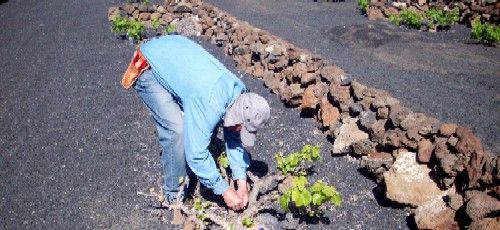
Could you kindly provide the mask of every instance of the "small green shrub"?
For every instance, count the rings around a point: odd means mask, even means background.
[[[369,4],[369,0],[359,0],[357,1],[358,7],[362,12],[367,12]]]
[[[129,27],[127,32],[128,36],[133,38],[137,41],[139,41],[144,30],[144,24],[140,21],[138,21],[134,19],[130,20],[129,21]]]
[[[157,18],[156,18],[152,20],[151,23],[153,29],[157,30],[160,26],[160,20]]]
[[[303,161],[311,162],[316,161],[321,158],[320,151],[320,146],[316,145],[315,146],[311,145],[305,145],[300,152],[292,153],[285,157],[284,157],[282,153],[276,154],[275,158],[277,162],[277,167],[283,174],[292,173],[296,171],[297,167]]]
[[[169,24],[165,30],[166,35],[167,34],[171,34],[176,32],[177,30],[175,25],[173,24]]]
[[[442,27],[446,27],[456,23],[459,21],[459,8],[457,7],[450,11],[444,11],[433,7],[427,11],[426,11],[425,15],[430,29],[437,29],[438,26]]]
[[[308,187],[309,182],[305,176],[299,176],[293,178],[292,186],[280,197],[280,205],[282,209],[288,212],[291,206],[302,214],[307,214],[313,217],[317,217],[323,215],[322,205],[328,202],[336,206],[340,206],[341,202],[341,195],[334,187],[327,184],[320,180],[314,183],[312,186]]]
[[[416,29],[420,29],[422,25],[423,19],[423,18],[422,14],[420,14],[414,11],[404,9],[399,15],[400,19],[401,17],[401,22],[411,28]]]
[[[477,17],[476,19],[472,21],[471,37],[482,43],[493,45],[494,44],[498,44],[500,41],[500,26],[497,26],[486,23],[482,23]]]
[[[397,26],[400,26],[401,24],[402,19],[398,14],[394,14],[389,16],[389,21],[393,24]]]
[[[112,32],[119,34],[121,33],[125,33],[128,29],[128,20],[127,18],[120,16],[116,16],[118,17],[113,18],[111,22],[112,22],[111,28]]]
[[[254,220],[253,219],[248,217],[244,217],[242,220],[242,225],[246,228],[250,228],[254,226],[255,224]]]

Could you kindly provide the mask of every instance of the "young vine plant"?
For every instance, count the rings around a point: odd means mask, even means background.
[[[284,211],[297,213],[301,215],[307,215],[311,217],[318,217],[323,215],[323,207],[326,202],[336,206],[340,206],[342,199],[340,194],[335,187],[329,185],[321,180],[317,181],[310,187],[307,177],[307,173],[303,165],[306,162],[315,162],[321,158],[320,150],[320,146],[305,145],[300,152],[293,153],[285,157],[280,153],[275,156],[278,164],[278,168],[283,174],[292,176],[292,185],[280,196],[279,200],[280,206]]]

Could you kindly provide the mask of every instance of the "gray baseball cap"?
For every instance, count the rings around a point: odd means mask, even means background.
[[[267,101],[261,96],[257,94],[253,93],[242,93],[236,100],[231,107],[226,113],[224,119],[224,127],[234,126],[240,124],[242,125],[242,129],[240,133],[241,139],[244,146],[253,146],[255,141],[255,137],[257,130],[267,123],[270,117],[270,107]]]

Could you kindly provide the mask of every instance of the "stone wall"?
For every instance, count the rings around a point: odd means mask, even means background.
[[[416,220],[419,228],[456,228],[460,225],[479,224],[488,216],[489,223],[500,219],[489,220],[492,214],[498,216],[500,192],[500,158],[496,155],[485,152],[479,139],[472,133],[471,129],[454,124],[444,123],[420,113],[414,113],[385,91],[369,87],[346,77],[343,70],[331,61],[303,49],[298,48],[286,41],[263,30],[256,28],[213,6],[194,0],[178,5],[172,0],[168,0],[161,6],[142,7],[138,5],[127,5],[110,8],[108,17],[111,18],[119,14],[146,21],[159,17],[163,26],[176,21],[189,20],[196,34],[223,48],[225,53],[233,58],[238,69],[264,81],[265,85],[285,103],[298,108],[305,114],[313,117],[320,123],[325,134],[333,140],[332,154],[351,154],[361,159],[363,166],[380,182],[384,182],[387,189],[387,196],[395,201],[406,204],[415,208]],[[403,188],[390,181],[408,181],[410,177],[412,184]],[[466,213],[470,219],[457,223],[454,216]],[[411,170],[405,175],[400,168],[420,170],[419,175]],[[428,189],[429,180],[437,189]],[[487,200],[491,205],[478,205]],[[406,194],[402,197],[397,195],[398,191]],[[434,210],[433,216],[427,210]],[[436,216],[443,220],[437,221]]]
[[[452,9],[457,6],[460,10],[460,22],[469,25],[471,21],[477,17],[480,17],[482,21],[486,21],[498,25],[500,17],[500,3],[496,0],[471,0],[453,1],[455,0],[447,1],[439,0],[435,1],[423,0],[398,0],[394,1],[390,0],[371,0],[367,12],[369,19],[379,19],[387,17],[390,15],[397,14],[404,9],[409,9],[418,12],[425,12],[431,7],[436,7],[441,10],[445,8]]]

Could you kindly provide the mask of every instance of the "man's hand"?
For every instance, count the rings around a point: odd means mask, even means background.
[[[237,180],[237,186],[238,188],[236,192],[237,194],[241,199],[242,200],[241,205],[239,208],[240,209],[245,209],[249,201],[249,196],[248,191],[247,184],[246,180]]]
[[[231,188],[227,190],[222,194],[224,201],[229,208],[233,210],[240,210],[242,206],[242,200],[239,195],[238,195],[234,189]]]

